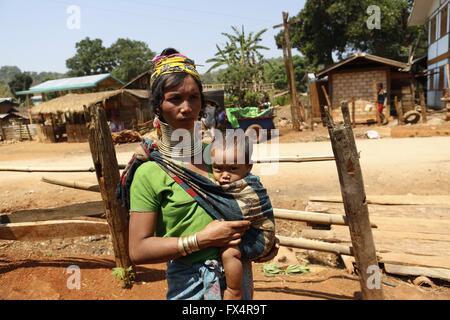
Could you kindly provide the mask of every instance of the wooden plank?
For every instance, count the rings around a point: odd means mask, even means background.
[[[426,240],[418,238],[416,239],[399,236],[400,237],[390,237],[383,232],[374,231],[373,234],[377,250],[377,252],[382,252],[384,253],[391,252],[415,255],[425,259],[432,256],[437,257],[450,257],[450,242],[446,241]],[[334,243],[351,244],[348,232],[340,228],[333,226],[332,229],[325,234],[326,238],[321,236],[316,239]],[[396,233],[402,235],[401,231]]]
[[[426,276],[426,277],[450,281],[450,270],[441,268],[420,267],[414,266],[408,266],[392,264],[389,263],[384,265],[384,269],[385,269],[387,273],[399,275],[410,276]]]
[[[441,220],[450,220],[450,206],[440,205],[387,205],[369,204],[370,217],[400,217],[415,218]],[[338,214],[340,215],[345,214],[343,203],[321,202],[313,202],[309,201],[306,206],[305,211],[310,211],[324,213]]]
[[[373,230],[375,241],[377,244],[379,239],[392,239],[392,241],[398,242],[404,240],[425,240],[432,241],[446,245],[450,246],[450,235],[446,235],[434,233],[430,233],[410,232],[402,230],[396,230],[392,231],[388,230],[384,230],[379,228],[380,229]],[[335,238],[341,241],[346,242],[350,241],[350,235],[348,229],[342,226],[333,225],[331,231]]]
[[[429,196],[413,195],[371,195],[367,196],[367,200],[368,204],[398,205],[439,205],[444,204],[450,206],[450,196],[446,195],[433,195]],[[342,196],[313,196],[309,198],[309,201],[318,202],[333,202],[342,203]]]
[[[31,222],[67,219],[71,219],[86,216],[99,216],[104,214],[103,204],[102,201],[95,201],[93,202],[89,202],[60,207],[43,209],[22,210],[8,214],[0,215],[0,224],[12,223]]]
[[[28,241],[43,240],[59,238],[70,238],[84,236],[104,234],[109,234],[109,229],[106,221],[95,221],[73,220],[59,220],[55,221],[36,222],[14,223],[0,225],[0,239],[5,240],[13,240]]]
[[[412,232],[429,234],[433,234],[450,235],[450,220],[433,220],[429,219],[409,218],[402,217],[398,218],[374,217],[372,219],[374,223],[378,225],[379,229],[385,231],[391,231]]]
[[[422,256],[410,254],[395,252],[384,252],[379,254],[380,258],[380,262],[385,263],[390,263],[394,264],[412,266],[433,267],[446,269],[450,269],[450,256],[443,257],[437,256]]]

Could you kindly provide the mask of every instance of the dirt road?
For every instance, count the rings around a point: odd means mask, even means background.
[[[166,287],[162,265],[142,267],[138,285],[130,292],[122,291],[111,278],[112,254],[109,239],[93,238],[48,241],[35,243],[0,242],[0,298],[32,299],[37,298],[62,299],[114,299],[119,298],[142,299],[163,299]],[[434,137],[428,138],[383,139],[379,140],[356,140],[360,153],[367,195],[384,194],[450,194],[450,137]],[[275,208],[303,209],[309,196],[340,195],[338,179],[334,162],[314,162],[316,163],[283,164],[273,167],[266,165],[255,165],[254,173],[260,175],[263,183],[267,188]],[[99,194],[69,189],[43,183],[39,180],[43,176],[96,183],[95,173],[52,174],[0,172],[0,212],[8,212],[28,208],[39,208],[59,206],[76,202],[99,200]],[[358,288],[358,281],[341,269],[313,265],[311,274],[302,276],[266,278],[261,273],[262,265],[255,265],[256,299],[351,299]],[[42,144],[31,142],[0,146],[0,167],[92,167],[88,144]],[[434,289],[417,288],[404,281],[394,278],[388,279],[387,296],[391,299],[450,299],[450,290],[444,286]],[[332,154],[330,142],[287,143],[278,145],[280,155],[320,156]],[[65,289],[65,268],[73,262],[82,260],[85,268],[82,293]],[[117,146],[117,155],[120,163],[127,163],[136,145]],[[278,226],[280,234],[295,235],[299,224],[281,222]]]

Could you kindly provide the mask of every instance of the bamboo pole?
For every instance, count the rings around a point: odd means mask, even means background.
[[[325,109],[327,124],[330,136],[333,152],[335,156],[337,168],[345,211],[348,221],[354,254],[359,274],[360,284],[363,298],[369,300],[384,299],[383,291],[381,285],[381,271],[378,264],[367,204],[362,174],[359,159],[359,154],[356,145],[350,119],[350,115],[347,102],[343,102],[341,106],[344,122],[343,124],[335,124],[330,115],[328,108]],[[377,286],[372,283],[373,278],[379,279]]]
[[[99,185],[88,183],[77,181],[65,181],[61,180],[42,177],[41,180],[42,181],[50,184],[62,186],[75,189],[88,191],[95,192],[100,192],[100,188]]]
[[[253,163],[295,163],[312,162],[333,161],[335,156],[316,156],[310,157],[288,156],[283,156],[275,158],[262,158],[253,160]],[[97,171],[93,167],[87,168],[67,168],[63,169],[47,168],[34,168],[30,167],[26,168],[8,167],[0,167],[0,171],[9,172],[42,173],[65,173],[88,172],[93,172]],[[121,171],[126,168],[126,164],[119,164],[118,167]]]
[[[120,179],[119,168],[110,130],[106,118],[106,110],[97,105],[93,105],[88,108],[85,107],[85,117],[89,131],[89,143],[99,185],[104,205],[106,216],[111,233],[115,257],[116,267],[122,269],[124,276],[124,287],[131,287],[135,276],[135,272],[129,256],[128,245],[128,210],[120,204],[116,197],[116,188]]]
[[[328,106],[330,109],[331,111],[332,109],[332,107],[330,99],[326,89],[325,86],[322,85],[321,88],[323,92],[327,102]]]
[[[282,209],[273,208],[275,218],[282,219],[307,222],[320,224],[331,225],[348,225],[348,220],[346,216],[337,214],[330,214],[314,212],[302,211]],[[377,228],[376,224],[371,223],[371,227]]]
[[[313,250],[333,253],[340,254],[349,255],[353,255],[353,250],[351,247],[339,244],[328,243],[326,242],[301,238],[293,238],[282,236],[277,235],[277,237],[280,241],[280,245],[288,247],[299,248],[297,249]]]
[[[86,172],[95,172],[95,168],[85,168],[87,169],[81,168],[58,169],[44,168],[28,168],[0,167],[0,171],[7,172],[15,172],[36,173],[38,172],[43,173],[67,173]]]
[[[273,158],[262,158],[253,160],[253,163],[294,163],[311,162],[332,161],[334,160],[334,156],[325,156],[309,157],[287,156],[279,156],[281,157]]]

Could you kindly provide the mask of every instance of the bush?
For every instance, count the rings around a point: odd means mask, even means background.
[[[264,98],[264,95],[260,93],[250,92],[246,92],[244,98],[243,105],[244,103],[243,107],[258,107],[262,102]]]
[[[271,102],[273,106],[279,105],[282,106],[290,104],[290,99],[289,95],[282,95],[284,96],[279,96],[271,99]]]

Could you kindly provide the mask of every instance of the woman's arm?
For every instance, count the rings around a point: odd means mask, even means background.
[[[139,213],[135,212],[131,212],[129,227],[129,252],[131,260],[134,264],[157,263],[165,262],[182,256],[178,251],[178,238],[172,237],[170,238],[154,237],[158,216],[156,212]],[[240,244],[243,233],[250,227],[250,222],[246,221],[219,221],[215,220],[203,229],[197,233],[197,238],[200,249],[211,247],[220,247]]]

